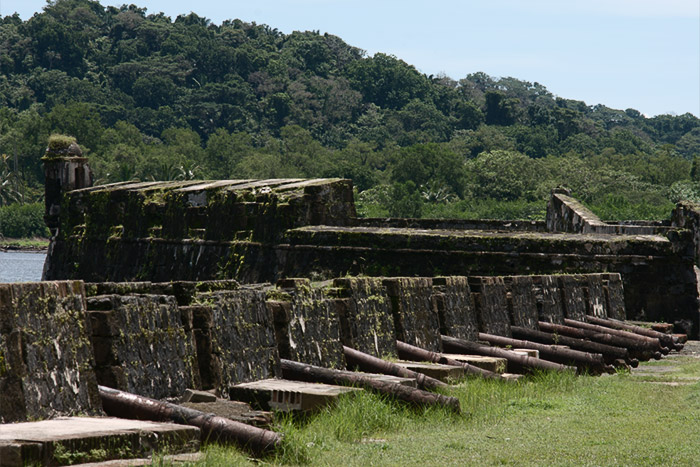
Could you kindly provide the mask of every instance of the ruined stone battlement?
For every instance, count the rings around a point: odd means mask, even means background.
[[[317,283],[304,279],[287,279],[271,284],[241,285],[234,281],[105,283],[57,282],[0,285],[0,386],[6,396],[0,399],[0,422],[8,422],[101,412],[97,384],[155,398],[177,397],[187,388],[214,389],[225,395],[234,384],[280,376],[280,358],[341,369],[347,368],[342,345],[379,357],[397,357],[396,339],[440,353],[442,334],[475,342],[479,331],[511,336],[510,325],[538,329],[538,321],[561,323],[567,318],[582,319],[585,315],[624,318],[623,287],[618,273],[550,276],[346,277]]]
[[[474,221],[423,219],[357,219],[350,180],[337,179],[274,179],[206,181],[125,183],[85,188],[63,193],[59,230],[51,242],[44,279],[81,279],[94,282],[146,280],[151,281],[234,279],[243,283],[275,282],[286,277],[307,277],[318,281],[348,275],[391,276],[485,275],[620,273],[624,282],[627,313],[630,318],[692,322],[694,336],[699,332],[697,276],[693,267],[697,257],[697,231],[689,221],[675,227],[653,223],[638,225],[604,223],[570,196],[555,192],[549,204],[547,222],[509,221]]]

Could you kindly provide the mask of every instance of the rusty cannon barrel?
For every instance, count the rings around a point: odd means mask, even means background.
[[[537,330],[516,326],[511,326],[511,331],[514,337],[517,338],[550,345],[562,345],[570,347],[572,349],[586,352],[602,354],[606,364],[613,364],[616,360],[621,359],[633,366],[638,365],[638,361],[630,356],[629,351],[625,348],[590,341],[583,338],[567,336],[547,331]],[[546,330],[548,327],[549,323],[540,322],[541,327]]]
[[[509,369],[513,366],[515,371],[524,372],[534,369],[554,371],[575,371],[575,368],[569,366],[519,354],[514,352],[495,347],[492,347],[444,335],[441,336],[443,347],[446,352],[453,353],[480,355],[504,358],[508,361]]]
[[[609,318],[605,319],[592,316],[587,316],[586,321],[590,323],[614,329],[622,330],[649,337],[659,339],[662,345],[671,349],[678,351],[682,350],[684,346],[683,344],[678,342],[674,336],[650,329],[639,326],[626,323],[622,321]]]
[[[419,388],[428,390],[440,387],[447,387],[447,384],[429,376],[408,369],[391,362],[386,361],[365,353],[356,350],[346,346],[343,346],[344,353],[346,361],[349,366],[356,367],[363,371],[415,379]]]
[[[615,335],[628,341],[627,347],[631,355],[642,360],[648,360],[652,358],[657,360],[662,358],[662,354],[667,354],[671,351],[667,347],[663,347],[658,339],[643,336],[626,331],[618,330],[588,323],[569,319],[565,319],[564,324],[568,326],[584,329],[604,334]]]
[[[103,386],[99,386],[99,391],[105,413],[111,416],[122,418],[168,422],[199,427],[202,440],[234,444],[257,456],[268,454],[280,447],[282,440],[282,435],[276,432],[256,427],[207,413],[170,403],[156,400]]]
[[[491,344],[503,347],[524,348],[538,350],[541,359],[547,360],[563,364],[570,364],[594,374],[608,373],[612,374],[616,370],[611,366],[606,364],[603,355],[598,353],[592,353],[569,349],[565,349],[558,346],[538,343],[529,341],[510,338],[484,333],[479,333],[478,338]]]
[[[417,406],[441,406],[457,413],[461,413],[459,399],[395,383],[378,380],[356,372],[330,369],[284,359],[281,359],[281,367],[284,378],[300,381],[315,382],[338,385],[349,385],[364,388],[381,394],[388,395]]]
[[[401,359],[416,361],[425,361],[456,366],[460,366],[464,369],[466,373],[480,376],[484,378],[495,379],[506,381],[512,381],[503,377],[499,374],[468,363],[455,360],[444,355],[414,346],[398,340],[396,342],[398,355]]]

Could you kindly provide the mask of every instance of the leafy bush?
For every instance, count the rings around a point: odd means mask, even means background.
[[[20,205],[15,203],[6,206],[0,207],[0,236],[15,238],[40,237],[48,237],[49,233],[43,219],[44,211],[44,205],[41,203],[36,203]]]

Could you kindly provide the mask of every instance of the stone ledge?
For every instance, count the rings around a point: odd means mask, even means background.
[[[0,466],[19,466],[36,463],[44,465],[63,465],[79,462],[89,462],[150,456],[154,453],[172,453],[195,452],[199,450],[200,440],[200,429],[195,427],[174,424],[110,418],[66,417],[51,420],[0,425]]]

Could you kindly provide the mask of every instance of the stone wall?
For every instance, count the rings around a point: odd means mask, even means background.
[[[667,226],[651,223],[607,223],[603,221],[579,201],[563,193],[553,193],[547,205],[546,227],[549,232],[563,232],[587,234],[607,234],[612,235],[616,234],[631,235],[655,235],[664,234],[672,229]]]
[[[131,295],[101,295],[88,298],[88,312],[92,326],[92,341],[96,362],[97,381],[102,385],[156,399],[181,396],[186,388],[200,387],[194,338],[191,326],[185,328],[175,296],[135,294]]]
[[[683,320],[693,323],[692,335],[700,336],[700,306],[695,266],[699,243],[692,232],[677,227],[693,226],[680,213],[676,228],[655,224],[634,225],[605,223],[568,195],[555,192],[549,205],[548,224],[523,221],[477,221],[355,218],[351,181],[334,179],[305,180],[283,179],[279,180],[256,180],[123,183],[72,191],[64,194],[58,233],[50,245],[45,277],[51,279],[182,281],[234,279],[244,283],[276,282],[286,277],[305,277],[315,281],[347,276],[500,276],[601,273],[619,273],[623,277],[626,309],[629,318],[672,321]]]
[[[374,356],[393,358],[397,358],[395,328],[391,305],[391,301],[381,278],[361,277],[363,278],[340,278],[333,281],[333,293],[336,297],[334,301],[338,309],[341,326],[341,339],[344,345]]]
[[[0,420],[4,422],[100,412],[97,383],[155,398],[179,397],[186,388],[214,389],[226,395],[230,386],[238,383],[280,376],[279,356],[326,367],[345,368],[342,344],[382,357],[396,357],[396,339],[434,351],[441,351],[440,333],[475,341],[480,331],[509,336],[511,324],[536,328],[537,318],[560,323],[565,316],[624,314],[622,282],[616,273],[567,276],[477,276],[352,278],[347,277],[314,284],[307,279],[285,279],[274,287],[269,284],[242,286],[233,281],[147,283],[118,283],[46,282],[30,284],[0,284]]]
[[[277,242],[287,229],[305,225],[349,225],[354,222],[355,214],[351,181],[339,179],[274,179],[270,180],[249,180],[124,183],[100,186],[71,191],[64,195],[61,207],[60,228],[50,247],[44,279],[73,278],[95,281],[148,279],[158,281],[211,279],[239,274],[238,267],[245,262],[249,266],[264,266],[265,259],[258,265],[250,255],[255,255],[256,246]],[[127,256],[131,261],[122,261]]]
[[[101,413],[101,406],[94,370],[92,347],[89,340],[91,327],[85,313],[85,290],[82,282],[77,281],[15,284],[0,284],[0,423],[26,421],[79,414],[92,415]]]
[[[193,316],[193,326],[197,342],[198,357],[203,389],[216,389],[219,394],[228,394],[228,387],[240,383],[281,376],[278,351],[272,314],[266,304],[266,290],[242,287],[237,290],[208,292],[197,294],[194,299]]]
[[[624,300],[628,318],[664,321],[687,320],[693,323],[692,335],[698,335],[700,316],[698,309],[698,282],[694,268],[695,254],[690,232],[686,230],[670,230],[667,235],[623,235],[526,232],[493,232],[438,230],[431,231],[391,228],[309,226],[288,231],[288,243],[277,246],[275,255],[280,268],[277,273],[286,276],[304,276],[313,274],[320,279],[348,275],[390,276],[397,275],[440,276],[445,275],[492,276],[600,273],[620,273],[624,284]]]
[[[340,316],[336,305],[325,292],[330,283],[312,287],[309,279],[289,279],[278,282],[276,290],[268,293],[275,299],[270,302],[274,313],[280,357],[310,364],[342,369],[345,363],[340,335]]]

